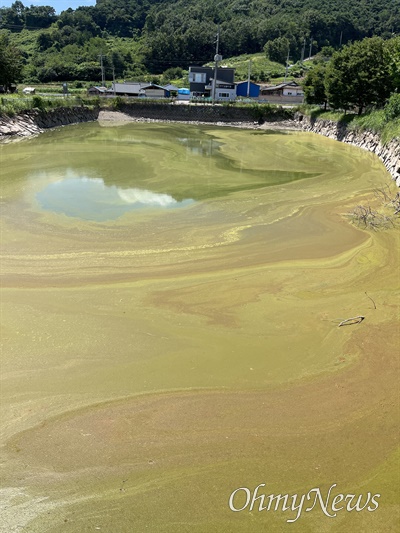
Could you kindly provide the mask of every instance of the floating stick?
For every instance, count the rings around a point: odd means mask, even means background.
[[[366,291],[365,294],[370,300],[371,300],[374,305],[374,308],[377,309],[375,302],[367,293]]]
[[[363,316],[357,316],[355,317],[349,318],[344,320],[339,323],[338,327],[344,326],[347,325],[351,325],[360,323],[366,318]]]

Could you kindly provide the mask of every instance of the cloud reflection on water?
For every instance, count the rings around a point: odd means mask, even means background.
[[[49,184],[35,195],[39,204],[43,209],[67,215],[67,216],[90,220],[103,221],[115,219],[132,210],[148,208],[156,208],[163,209],[184,207],[194,202],[194,199],[186,199],[182,201],[178,201],[169,194],[156,192],[147,189],[135,188],[124,188],[113,185],[106,185],[103,179],[84,176],[78,177],[68,172],[66,178]]]

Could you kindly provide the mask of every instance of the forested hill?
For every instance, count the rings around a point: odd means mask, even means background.
[[[99,54],[104,53],[115,66],[117,76],[123,76],[135,62],[136,71],[161,72],[172,66],[186,67],[190,62],[203,63],[212,59],[215,49],[215,36],[218,25],[220,26],[220,52],[226,57],[266,50],[277,60],[290,48],[291,62],[299,59],[303,48],[314,53],[326,45],[334,47],[369,36],[378,35],[387,38],[400,32],[400,0],[97,0],[96,6],[67,10],[56,16],[52,7],[34,6],[26,7],[21,1],[15,1],[11,8],[0,8],[0,32],[10,31],[14,33],[36,29],[35,46],[25,53],[26,73],[47,82],[53,79],[90,79]],[[80,72],[72,72],[73,64],[80,66]]]
[[[351,40],[357,40],[367,36],[378,35],[389,37],[392,33],[400,30],[400,0],[207,0],[179,0],[175,2],[165,2],[150,9],[146,21],[144,30],[149,39],[152,57],[162,59],[179,57],[190,58],[195,57],[205,58],[212,56],[212,44],[216,26],[220,23],[221,35],[221,51],[224,56],[233,56],[261,51],[268,41],[287,39],[290,45],[290,52],[293,60],[299,60],[304,41],[312,38],[315,52],[327,45],[337,47],[340,42],[345,43]],[[170,35],[176,36],[171,41]]]

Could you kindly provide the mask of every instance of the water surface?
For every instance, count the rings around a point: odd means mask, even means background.
[[[2,336],[1,388],[2,418],[2,496],[5,503],[0,530],[8,533],[24,525],[31,531],[80,533],[84,531],[231,532],[284,531],[290,527],[285,513],[233,513],[228,510],[228,497],[235,488],[266,483],[268,493],[304,493],[317,486],[326,491],[334,482],[344,493],[382,493],[381,505],[376,513],[348,513],[335,522],[318,512],[310,512],[295,524],[296,531],[387,531],[394,528],[399,497],[395,489],[398,388],[398,252],[398,230],[370,233],[351,225],[345,214],[360,203],[374,202],[373,188],[390,182],[388,175],[375,155],[311,134],[243,131],[239,129],[155,124],[100,125],[84,124],[52,131],[24,142],[0,146],[2,205],[1,264]],[[357,326],[338,328],[340,320],[362,314],[367,318]]]

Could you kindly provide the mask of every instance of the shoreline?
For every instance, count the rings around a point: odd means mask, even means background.
[[[82,107],[68,108],[58,108],[45,112],[34,110],[11,117],[0,115],[0,144],[5,144],[38,135],[49,129],[85,122],[96,122],[108,126],[126,123],[152,123],[201,125],[256,130],[299,131],[316,133],[366,150],[378,156],[398,187],[400,187],[400,141],[396,138],[382,145],[379,135],[370,131],[359,131],[349,130],[343,125],[329,120],[315,119],[298,113],[293,118],[281,119],[278,114],[267,117],[273,120],[251,120],[251,109],[212,108],[205,110],[201,107],[194,106],[192,110],[180,105],[180,109],[171,107],[165,108],[164,116],[159,118],[159,105],[150,104],[146,107],[142,105],[128,109],[130,113],[123,110],[102,110],[98,108],[92,109]],[[197,120],[204,113],[209,120]],[[176,112],[178,119],[172,118]],[[182,117],[182,112],[187,115]]]
[[[234,127],[242,129],[265,130],[284,130],[301,131],[301,127],[293,120],[283,121],[265,122],[261,124],[256,121],[242,121],[228,122],[220,121],[216,122],[179,120],[147,118],[143,117],[133,117],[129,114],[118,111],[100,110],[98,118],[98,122],[103,122],[132,123],[157,123],[198,125],[202,125],[224,127]]]
[[[114,123],[118,125],[125,123],[148,123],[177,124],[200,125],[258,130],[274,130],[303,131],[298,121],[292,120],[268,121],[262,122],[245,120],[239,121],[212,121],[190,120],[178,120],[163,118],[135,117],[121,111],[105,110],[98,110],[97,116],[88,118],[90,120],[77,120],[73,122],[61,123],[59,119],[53,124],[47,125],[38,125],[36,120],[39,116],[43,118],[38,112],[28,112],[12,117],[8,117],[0,116],[0,144],[4,144],[9,142],[13,142],[38,135],[49,129],[53,129],[82,122],[96,122],[109,124]]]

